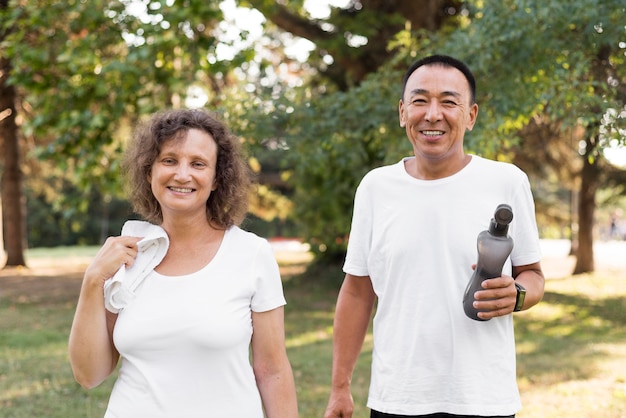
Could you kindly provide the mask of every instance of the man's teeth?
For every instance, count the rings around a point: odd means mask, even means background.
[[[189,193],[193,191],[192,190],[191,188],[184,188],[170,187],[170,190],[177,192],[185,193]]]
[[[443,135],[443,131],[423,131],[424,136],[425,135],[432,136]]]

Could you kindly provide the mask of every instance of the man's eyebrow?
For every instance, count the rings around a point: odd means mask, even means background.
[[[417,95],[426,95],[430,92],[428,90],[424,89],[417,88],[410,91],[410,96]],[[444,91],[439,95],[443,97],[448,96],[452,96],[458,99],[461,99],[461,94],[455,91]]]

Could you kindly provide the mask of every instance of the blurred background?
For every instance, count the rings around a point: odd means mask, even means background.
[[[622,0],[414,0],[289,0],[91,0],[0,0],[0,158],[2,217],[1,261],[7,266],[26,265],[25,250],[40,247],[99,245],[107,236],[119,234],[123,221],[135,216],[128,205],[118,163],[136,123],[163,108],[202,107],[215,112],[243,142],[258,183],[251,199],[251,212],[243,227],[269,238],[290,237],[308,245],[316,261],[335,262],[342,259],[349,230],[354,191],[363,174],[374,167],[398,161],[412,151],[396,116],[403,72],[412,61],[431,53],[447,53],[466,61],[476,74],[480,109],[477,127],[465,137],[468,152],[516,164],[529,174],[542,238],[568,240],[576,274],[594,271],[594,241],[626,240],[626,150],[626,7]]]
[[[257,178],[249,215],[242,226],[271,240],[280,266],[287,303],[285,318],[288,353],[296,379],[301,417],[322,417],[329,394],[332,357],[332,320],[357,184],[370,168],[396,162],[413,151],[399,123],[397,110],[404,70],[415,60],[432,53],[451,54],[468,63],[478,81],[479,121],[465,139],[468,152],[518,165],[528,174],[535,199],[547,280],[544,299],[536,308],[515,315],[519,383],[524,405],[520,418],[626,418],[626,23],[626,4],[619,0],[0,0],[0,201],[0,418],[33,418],[102,417],[114,377],[90,392],[80,388],[73,378],[67,359],[67,340],[84,269],[105,237],[119,234],[123,221],[133,218],[119,164],[135,125],[162,108],[206,108],[220,117],[241,140]],[[373,343],[368,333],[354,376],[355,418],[370,415],[365,405]]]

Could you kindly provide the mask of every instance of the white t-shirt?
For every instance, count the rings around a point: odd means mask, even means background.
[[[198,272],[176,277],[166,276],[153,272],[142,284],[135,299],[119,314],[114,331],[114,342],[122,357],[120,370],[109,401],[105,418],[187,418],[192,417],[263,418],[261,401],[249,359],[249,347],[253,330],[250,313],[271,310],[285,304],[279,270],[270,245],[266,240],[236,227],[232,227],[226,231],[222,244],[212,261]]]
[[[512,315],[485,321],[475,321],[465,316],[462,303],[463,294],[477,259],[476,239],[480,231],[487,229],[498,204],[506,203],[512,206],[514,217],[509,229],[515,247],[502,273],[511,275],[511,265],[527,265],[541,260],[533,201],[527,176],[515,166],[472,156],[471,162],[459,172],[447,178],[429,181],[415,179],[406,172],[403,160],[396,164],[375,169],[364,177],[356,192],[352,225],[344,271],[355,276],[370,276],[378,301],[374,322],[374,349],[368,407],[386,413],[415,415],[441,412],[472,415],[508,415],[516,413],[521,407],[516,381],[515,353]]]

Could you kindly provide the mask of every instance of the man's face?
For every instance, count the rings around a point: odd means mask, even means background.
[[[464,155],[463,142],[465,131],[472,129],[475,123],[479,107],[475,104],[471,104],[471,94],[469,84],[462,72],[453,67],[446,67],[436,64],[421,66],[412,73],[407,81],[403,99],[399,104],[400,125],[404,127],[418,160],[425,162],[442,162]]]

